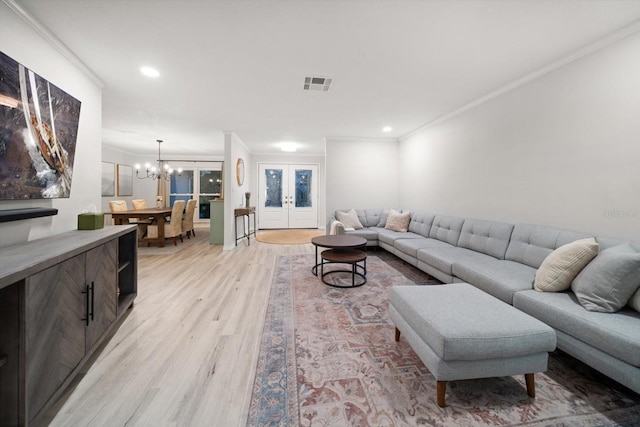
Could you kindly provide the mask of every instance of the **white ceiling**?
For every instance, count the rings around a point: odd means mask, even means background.
[[[324,137],[397,138],[574,53],[615,32],[640,20],[640,0],[430,1],[344,1],[84,0],[18,0],[23,7],[46,27],[103,81],[103,144],[139,153],[155,153],[157,138],[164,139],[163,153],[178,155],[223,155],[223,131],[234,131],[253,153],[276,152],[279,141],[294,141],[300,143],[299,154],[324,154]],[[302,91],[305,75],[329,76],[335,79],[329,92]],[[152,80],[139,74],[142,65],[158,67],[162,77]],[[381,132],[385,125],[394,127],[391,133]]]

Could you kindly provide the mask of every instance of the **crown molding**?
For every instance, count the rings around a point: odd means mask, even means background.
[[[59,39],[41,22],[37,19],[21,5],[15,0],[3,0],[4,3],[19,17],[33,29],[73,65],[101,89],[105,86],[99,77],[77,56]]]
[[[502,87],[483,96],[428,123],[398,138],[399,142],[408,139],[425,130],[466,112],[504,94],[528,83],[538,78],[561,68],[569,64],[593,53],[618,41],[628,37],[640,31],[640,21],[637,21],[589,45],[578,50],[572,54],[567,56]]]

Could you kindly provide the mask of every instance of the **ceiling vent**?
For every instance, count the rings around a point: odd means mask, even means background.
[[[331,85],[333,80],[332,78],[322,77],[305,77],[305,80],[303,89],[310,91],[329,91]]]

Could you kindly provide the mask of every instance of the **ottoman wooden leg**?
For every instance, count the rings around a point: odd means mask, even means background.
[[[532,398],[535,398],[535,386],[534,373],[527,373],[529,374],[525,374],[525,378],[527,391],[528,395]]]
[[[396,326],[395,331],[395,341],[398,342],[400,338],[401,333],[399,329]]]
[[[445,407],[445,401],[446,385],[447,381],[437,381],[437,402],[438,406],[443,407]]]

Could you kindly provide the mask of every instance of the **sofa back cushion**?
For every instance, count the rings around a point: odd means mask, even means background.
[[[514,227],[508,247],[504,259],[521,263],[537,269],[549,254],[559,247],[576,240],[587,238],[592,236],[584,233],[580,233],[543,226],[526,224],[517,224]]]
[[[435,215],[433,214],[421,212],[416,212],[412,214],[411,219],[408,230],[414,233],[419,234],[425,237],[429,237],[429,234]]]
[[[432,238],[455,245],[457,245],[464,221],[464,219],[458,217],[443,215],[436,215],[434,219],[429,233],[429,237]]]
[[[458,242],[458,246],[469,249],[503,260],[506,253],[514,226],[513,224],[502,223],[476,219],[465,219]]]
[[[386,210],[373,208],[371,209],[354,209],[357,215],[359,220],[363,227],[371,227],[380,226],[381,221],[383,223],[382,227],[384,227],[384,222],[386,222],[386,217],[388,214],[389,210]],[[352,209],[340,209],[335,211],[334,216],[337,220],[338,217],[337,212],[348,212]]]

